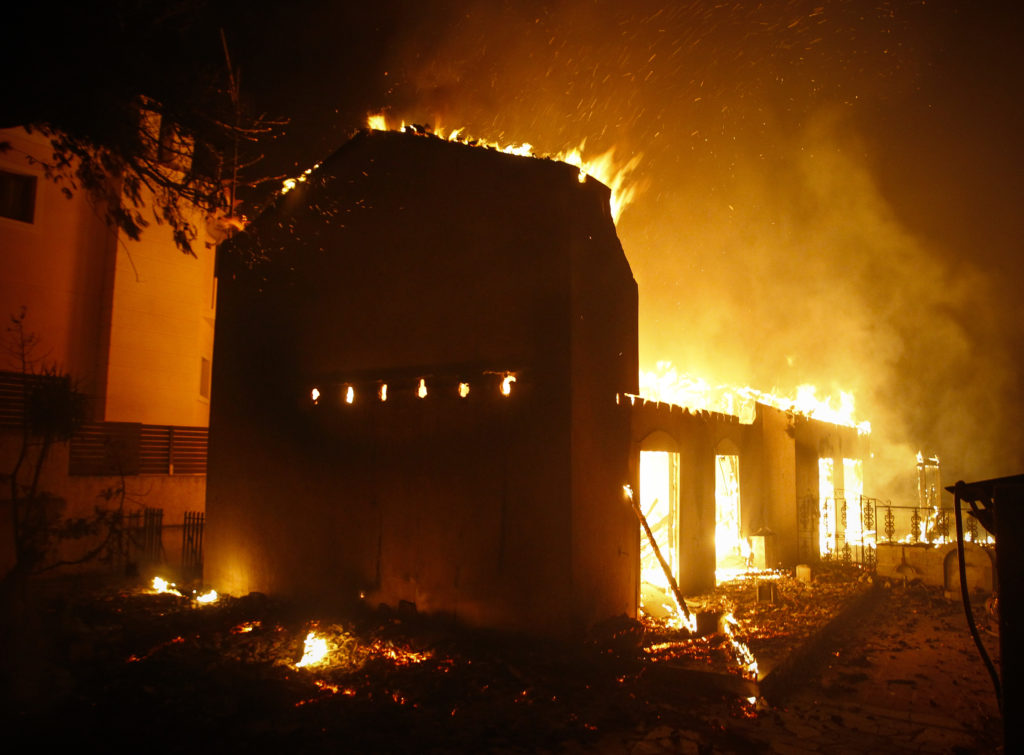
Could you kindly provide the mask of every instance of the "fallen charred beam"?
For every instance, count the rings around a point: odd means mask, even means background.
[[[671,568],[663,556],[649,524],[639,505],[631,494],[629,498],[634,512],[646,535],[656,557],[671,588],[675,600],[680,611],[687,621],[691,622],[691,615],[686,604],[685,599],[675,579]]]

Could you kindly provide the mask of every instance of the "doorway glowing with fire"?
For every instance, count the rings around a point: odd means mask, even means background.
[[[673,575],[677,580],[680,561],[679,554],[679,454],[671,451],[642,450],[640,454],[639,481],[639,502],[662,556],[668,564]],[[647,537],[641,532],[641,568],[640,575],[641,607],[645,614],[661,618],[676,611],[670,584]]]
[[[739,457],[738,453],[721,453],[715,456],[715,535],[716,581],[720,583],[732,578],[736,575],[745,571],[750,550],[749,544],[741,535],[740,488]]]

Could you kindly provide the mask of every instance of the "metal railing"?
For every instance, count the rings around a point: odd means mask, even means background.
[[[187,578],[197,578],[202,575],[203,565],[203,540],[205,521],[205,516],[203,512],[185,512],[183,528],[182,551],[182,573]]]
[[[814,497],[803,498],[797,508],[803,547],[802,559],[815,555],[807,552],[809,543],[816,542],[821,560],[861,564],[873,569],[876,563],[876,551],[879,544],[935,546],[956,542],[954,511],[950,508],[893,505],[890,501],[860,495],[856,501],[849,501],[844,497],[828,498],[820,502]],[[985,546],[993,543],[992,539],[973,516],[966,515],[963,519],[965,541]]]

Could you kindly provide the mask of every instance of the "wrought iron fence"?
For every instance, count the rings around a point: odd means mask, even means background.
[[[182,573],[187,578],[197,578],[202,575],[203,563],[203,540],[205,517],[203,512],[185,512],[183,528],[182,553]]]
[[[823,501],[817,510],[819,551],[821,559],[863,564],[873,569],[876,562],[876,550],[879,544],[940,545],[955,542],[956,536],[953,510],[939,507],[899,506],[887,501],[861,495],[855,502],[839,497]],[[973,516],[966,515],[963,519],[965,541],[983,545],[992,544],[992,539]]]
[[[125,557],[129,563],[137,564],[155,564],[162,563],[165,559],[162,537],[163,531],[163,509],[147,507],[143,510],[129,512],[125,517],[125,525],[124,530],[127,536]]]

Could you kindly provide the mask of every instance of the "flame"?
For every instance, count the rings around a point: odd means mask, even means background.
[[[285,195],[295,188],[300,183],[305,183],[315,170],[316,170],[320,167],[321,163],[317,163],[307,169],[297,177],[284,179],[282,182],[282,187],[280,191],[280,195]]]
[[[579,146],[549,155],[536,154],[531,143],[511,144],[502,144],[496,141],[466,136],[464,127],[446,130],[439,123],[427,133],[447,141],[466,143],[517,156],[547,158],[566,163],[577,168],[579,183],[584,183],[588,175],[603,183],[611,190],[610,207],[613,220],[617,223],[622,213],[636,196],[637,184],[633,177],[642,157],[639,153],[624,161],[617,159],[614,147],[596,156],[584,158],[585,139]],[[367,124],[369,129],[377,131],[392,130],[406,132],[423,133],[419,130],[408,127],[404,120],[398,128],[391,127],[384,112],[368,115]]]
[[[467,397],[470,391],[470,385],[466,382],[460,382],[458,388],[458,395],[462,398]]]
[[[501,385],[501,393],[505,396],[509,396],[511,392],[511,384],[516,382],[516,377],[512,374],[506,374],[503,379]]]
[[[302,658],[295,664],[295,668],[301,668],[314,666],[323,663],[326,659],[329,651],[328,644],[326,639],[317,635],[314,631],[310,631],[307,635],[304,641],[304,650]]]
[[[211,589],[205,593],[199,594],[195,597],[196,602],[203,604],[211,604],[215,602],[220,598],[216,590]]]
[[[311,391],[311,397],[313,404],[317,404],[321,394],[318,388],[314,387]]]
[[[736,638],[735,632],[738,622],[731,612],[722,617],[722,627],[736,656],[743,673],[744,677],[756,680],[758,673],[758,664],[753,654],[747,645]]]
[[[182,593],[177,589],[176,584],[157,576],[153,578],[152,584],[152,588],[155,592],[163,594],[171,594],[183,597]]]
[[[381,383],[379,393],[379,398],[381,402],[387,402],[387,395],[388,387],[386,383]]]
[[[838,399],[832,396],[819,397],[817,388],[809,383],[798,386],[794,396],[780,396],[747,386],[711,385],[706,379],[678,372],[670,361],[658,361],[654,371],[640,371],[640,395],[646,399],[670,403],[696,410],[710,411],[737,416],[743,424],[749,424],[754,421],[757,403],[827,422],[856,428],[859,434],[869,434],[872,430],[869,422],[855,420],[855,396],[851,393],[840,390]]]
[[[345,396],[345,403],[350,404],[354,403],[354,387],[350,385],[346,387]]]
[[[426,383],[424,378],[421,378],[418,385],[417,394],[418,398],[425,398],[428,393]]]

